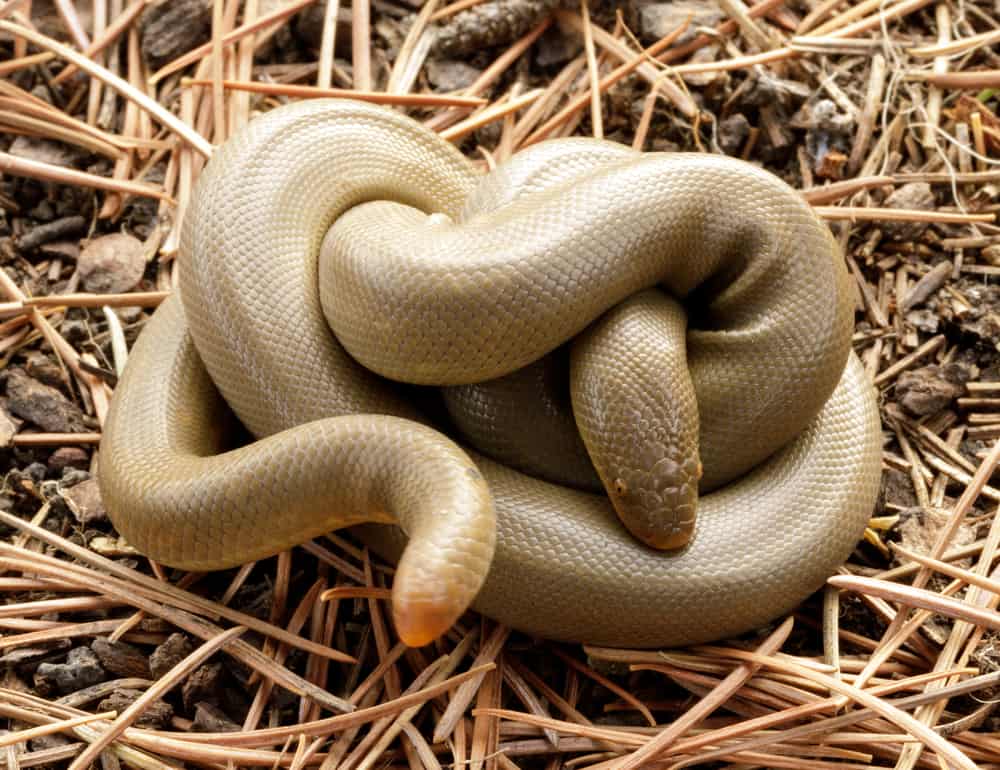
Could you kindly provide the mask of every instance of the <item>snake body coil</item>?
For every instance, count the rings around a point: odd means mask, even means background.
[[[850,553],[874,505],[880,466],[880,432],[873,391],[849,346],[853,311],[846,272],[830,235],[795,192],[765,171],[717,156],[641,154],[595,139],[538,144],[484,178],[449,144],[397,113],[365,104],[319,100],[272,110],[221,147],[202,175],[182,229],[181,298],[164,302],[138,342],[115,396],[102,444],[101,487],[116,527],[137,547],[165,563],[195,569],[220,568],[259,558],[337,527],[352,526],[381,553],[400,558],[393,589],[393,615],[403,640],[423,644],[446,629],[469,604],[505,623],[540,636],[609,645],[654,646],[697,642],[745,631],[794,607]],[[691,319],[686,354],[697,405],[704,475],[696,522],[685,514],[668,522],[669,537],[694,534],[683,550],[664,552],[639,544],[619,522],[606,497],[542,481],[460,448],[430,428],[386,377],[419,384],[461,385],[510,376],[571,340],[572,398],[589,452],[631,530],[651,541],[663,501],[683,506],[700,473],[676,448],[671,389],[655,399],[659,367],[685,358],[660,354],[651,330],[684,329],[683,312],[653,286],[681,300]],[[466,399],[487,423],[502,416],[509,434],[531,437],[535,419],[481,405],[474,387]],[[258,440],[227,450],[226,403]],[[689,377],[673,370],[661,379]]]

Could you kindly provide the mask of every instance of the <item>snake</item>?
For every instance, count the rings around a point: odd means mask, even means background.
[[[838,243],[799,193],[770,172],[740,160],[709,153],[639,152],[608,140],[578,137],[539,141],[484,173],[451,143],[399,111],[350,99],[314,99],[264,111],[218,147],[200,175],[181,225],[178,287],[145,324],[116,386],[100,447],[98,477],[110,519],[130,544],[157,561],[187,570],[216,570],[256,560],[345,526],[375,552],[393,561],[392,618],[401,640],[416,647],[439,637],[470,607],[510,627],[549,639],[642,648],[700,643],[751,631],[799,605],[851,554],[875,506],[881,468],[881,432],[874,387],[851,346],[855,299]],[[527,446],[556,446],[554,424],[574,415],[591,462],[568,461],[574,469],[533,470],[504,460],[519,449],[475,446],[467,432],[449,438],[439,427],[453,408]],[[520,405],[526,380],[549,380],[561,408]]]

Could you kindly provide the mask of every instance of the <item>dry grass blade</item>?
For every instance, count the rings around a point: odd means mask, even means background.
[[[112,711],[71,718],[59,721],[54,721],[38,727],[12,732],[6,735],[0,735],[0,748],[11,746],[18,743],[26,743],[37,738],[69,730],[75,727],[97,721],[103,721],[115,718],[117,714]]]
[[[478,97],[425,94],[404,94],[334,88],[320,88],[312,86],[277,84],[248,81],[222,80],[223,88],[264,94],[288,96],[300,98],[345,98],[387,105],[410,106],[431,106],[478,107],[486,104],[486,100]],[[211,80],[185,78],[182,85],[210,87],[214,84]]]
[[[163,125],[171,130],[205,158],[210,157],[212,152],[211,144],[162,106],[121,78],[64,45],[32,30],[4,20],[0,20],[0,29],[13,36],[23,38],[40,47],[44,48],[69,61],[92,76],[107,84],[148,113]]]
[[[640,749],[613,766],[617,770],[636,770],[650,761],[725,702],[753,676],[759,666],[750,663],[738,666],[706,696]],[[763,656],[773,655],[782,647],[791,632],[794,621],[790,616],[759,646],[757,652]]]
[[[911,607],[919,607],[945,616],[963,620],[972,624],[1000,631],[1000,614],[990,610],[983,610],[961,601],[942,596],[933,591],[911,587],[872,578],[839,575],[829,578],[828,582],[835,587],[898,602]]]
[[[0,172],[15,176],[21,176],[68,185],[73,185],[133,195],[153,197],[174,204],[173,199],[157,186],[108,178],[35,160],[13,156],[5,152],[0,152]]]
[[[706,766],[808,768],[1000,768],[989,690],[1000,685],[988,662],[997,624],[1000,485],[991,484],[1000,456],[1000,390],[994,346],[1000,242],[997,22],[991,0],[950,3],[927,0],[718,0],[712,8],[644,6],[626,15],[613,5],[545,0],[405,0],[401,3],[292,0],[262,15],[259,0],[205,0],[203,17],[211,36],[177,26],[181,55],[154,51],[156,18],[175,4],[144,0],[96,0],[90,5],[0,0],[0,175],[0,369],[0,443],[7,448],[0,527],[11,534],[0,547],[0,733],[0,764],[9,768],[48,765],[174,770],[178,767],[466,767],[482,770]],[[144,561],[101,520],[85,521],[72,484],[101,469],[97,448],[111,388],[147,315],[177,286],[181,223],[212,147],[259,114],[288,101],[320,97],[359,99],[388,106],[452,140],[480,166],[492,168],[541,138],[591,133],[637,149],[707,151],[742,158],[782,176],[830,224],[850,270],[862,323],[851,339],[878,391],[885,428],[883,490],[863,542],[818,598],[799,606],[786,644],[780,627],[753,657],[742,643],[664,651],[586,649],[527,637],[470,614],[435,645],[411,650],[398,640],[386,612],[394,570],[337,533],[224,575],[184,573]],[[252,629],[195,674],[177,670],[155,685],[149,671],[115,675],[63,697],[30,695],[40,664],[127,644],[144,656],[178,634],[210,643],[234,625]],[[141,284],[128,293],[90,294],[80,249],[117,231],[143,240]],[[84,422],[44,427],[14,413],[8,370],[59,390]],[[204,716],[188,702],[214,668],[223,670],[221,689],[207,694],[242,731],[197,732]],[[446,57],[432,23],[474,6],[475,11],[445,24],[459,36],[485,30],[487,42],[467,57]],[[920,387],[955,374],[965,391],[931,414],[912,408]],[[127,724],[146,702],[169,687],[175,715],[161,732]],[[117,718],[104,700],[120,689],[147,691],[141,703]],[[49,750],[25,743],[58,732],[75,742]],[[927,622],[942,613],[956,618],[938,641]],[[933,545],[925,557],[907,539],[923,526]]]

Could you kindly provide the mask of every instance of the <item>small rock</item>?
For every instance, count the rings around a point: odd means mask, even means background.
[[[20,369],[15,368],[10,370],[6,377],[7,406],[11,413],[31,422],[46,431],[72,433],[86,430],[86,422],[82,411],[59,391],[30,377]]]
[[[90,462],[88,453],[80,447],[66,446],[57,449],[48,459],[48,466],[51,471],[60,472],[68,468],[72,468],[86,470],[89,466]]]
[[[884,503],[905,508],[916,505],[916,498],[913,487],[913,483],[908,474],[896,468],[888,468],[883,471],[881,480],[880,499]]]
[[[743,148],[750,133],[751,126],[747,118],[741,113],[734,113],[720,121],[718,139],[720,146],[727,155],[735,155]]]
[[[0,403],[0,448],[10,446],[20,426],[20,421],[15,419]]]
[[[97,656],[103,668],[112,674],[121,677],[149,679],[151,675],[147,656],[134,646],[121,641],[113,641],[103,638],[97,638],[91,644],[91,649]]]
[[[84,247],[78,260],[78,269],[83,286],[86,291],[98,293],[124,293],[135,287],[141,280],[146,267],[145,250],[143,243],[131,235],[119,233],[102,236],[91,241]]]
[[[900,512],[900,519],[897,529],[901,537],[901,544],[908,550],[921,554],[931,553],[940,532],[951,516],[948,511],[934,508],[911,507]],[[966,524],[961,524],[950,541],[949,548],[953,549],[970,544],[976,540],[975,528]],[[964,559],[961,563],[968,564]]]
[[[919,417],[935,414],[951,405],[952,401],[964,393],[964,385],[970,379],[968,370],[958,364],[947,364],[943,366],[930,365],[902,373],[896,382],[896,395],[899,404],[911,415]]]
[[[885,208],[894,208],[929,211],[935,209],[935,199],[929,183],[920,182],[902,185],[890,194],[886,199],[884,204]],[[915,240],[925,231],[928,226],[926,222],[900,222],[886,221],[881,225],[888,238],[903,241]]]
[[[690,19],[689,25],[677,43],[682,44],[691,40],[698,34],[697,27],[714,27],[723,20],[723,14],[714,3],[707,3],[696,0],[677,0],[667,3],[653,3],[642,6],[639,11],[639,30],[641,39],[647,42],[653,42],[665,36]]]
[[[547,68],[558,65],[564,65],[582,51],[583,44],[578,33],[570,33],[556,25],[552,25],[543,35],[535,46],[534,61],[540,67]]]
[[[56,361],[41,352],[33,351],[27,357],[24,369],[29,376],[47,385],[58,388],[64,383],[63,371]]]
[[[43,663],[38,666],[34,678],[36,688],[48,692],[70,693],[98,683],[104,680],[106,675],[95,654],[88,647],[78,647],[69,651],[66,662],[57,664]]]
[[[137,727],[153,729],[161,729],[173,718],[174,710],[170,705],[158,699],[146,707],[135,723]],[[138,690],[123,688],[114,691],[111,695],[99,702],[98,711],[117,711],[119,714],[133,704],[143,693]]]
[[[462,90],[474,82],[482,71],[460,60],[448,59],[436,59],[427,62],[426,71],[429,82],[436,90],[445,92]]]
[[[182,687],[182,697],[186,708],[190,709],[192,704],[200,702],[218,703],[223,669],[222,665],[218,663],[211,663],[199,667],[186,679]]]
[[[89,479],[62,491],[62,495],[71,513],[82,524],[89,524],[95,522],[107,520],[107,514],[102,501],[97,481],[93,479]]]
[[[130,545],[122,537],[112,538],[104,536],[91,537],[87,542],[88,549],[108,558],[135,557],[141,556],[140,552]]]
[[[195,705],[195,716],[191,728],[194,732],[238,732],[243,728],[234,722],[223,712],[211,703],[200,702]]]
[[[194,648],[186,636],[180,633],[174,633],[162,644],[157,647],[149,657],[149,667],[154,679],[158,679],[168,672],[171,668],[193,652]]]
[[[211,33],[211,3],[204,0],[161,0],[143,10],[139,22],[141,51],[151,70],[155,70],[208,41]]]
[[[981,255],[984,261],[988,264],[996,266],[1000,266],[1000,244],[993,244],[983,248],[981,251]]]

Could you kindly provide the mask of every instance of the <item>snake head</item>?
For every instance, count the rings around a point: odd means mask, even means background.
[[[644,468],[620,470],[606,488],[620,520],[634,536],[651,547],[662,550],[671,550],[684,547],[693,535],[698,493],[698,482],[702,473],[701,465],[696,456],[678,460],[666,454],[656,458]]]

